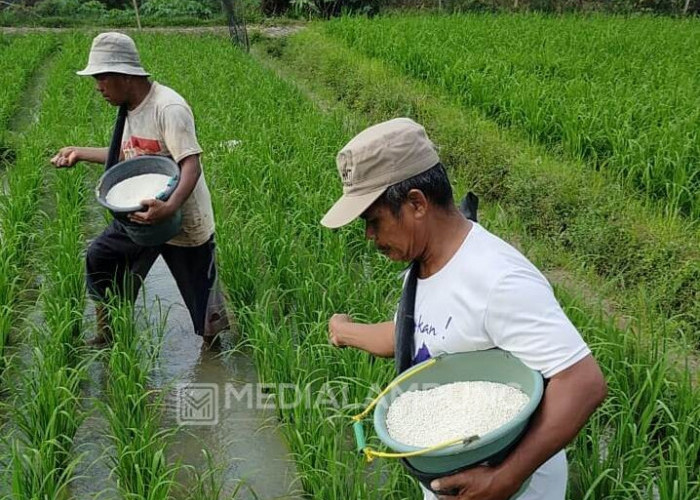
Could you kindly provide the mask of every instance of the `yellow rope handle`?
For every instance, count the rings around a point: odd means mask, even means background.
[[[440,357],[436,357],[430,359],[423,365],[407,371],[395,379],[369,404],[363,412],[352,417],[353,421],[360,421],[365,418],[381,398],[397,385],[407,379],[434,364]]]
[[[458,444],[462,444],[466,445],[478,439],[480,437],[476,435],[465,438],[458,438],[440,443],[430,447],[417,450],[410,452],[403,452],[399,453],[391,452],[383,452],[375,450],[369,447],[365,447],[363,451],[368,463],[373,461],[376,458],[403,458],[422,455]]]

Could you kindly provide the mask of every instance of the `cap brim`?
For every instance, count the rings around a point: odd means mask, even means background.
[[[343,195],[331,208],[325,215],[321,221],[322,225],[329,228],[336,228],[341,227],[351,222],[357,218],[368,208],[386,191],[386,186],[382,189],[361,195]]]

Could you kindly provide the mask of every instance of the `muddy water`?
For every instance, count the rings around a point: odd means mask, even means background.
[[[260,409],[254,398],[226,397],[226,393],[240,395],[255,387],[257,377],[254,366],[247,355],[220,356],[204,347],[200,338],[193,333],[189,316],[165,263],[159,258],[148,276],[145,286],[145,297],[139,297],[139,304],[145,304],[153,323],[158,323],[161,313],[166,315],[163,342],[154,376],[154,384],[167,390],[164,427],[178,427],[178,410],[186,404],[179,401],[178,384],[206,383],[217,392],[217,404],[212,408],[219,421],[213,425],[183,425],[177,432],[169,448],[169,458],[191,466],[201,473],[210,467],[202,451],[206,449],[212,458],[222,487],[220,498],[227,498],[238,488],[237,499],[252,499],[299,498],[301,493],[295,483],[295,468],[285,444],[275,428],[275,421],[269,410]],[[77,473],[79,477],[72,490],[73,498],[94,498],[99,491],[101,499],[118,498],[114,482],[110,477],[105,454],[110,442],[104,436],[108,431],[108,425],[96,411],[83,427],[77,440],[78,449],[86,454]],[[97,362],[91,369],[89,386],[85,389],[89,397],[99,398],[105,379],[104,362]],[[178,482],[191,483],[188,474],[178,474]]]

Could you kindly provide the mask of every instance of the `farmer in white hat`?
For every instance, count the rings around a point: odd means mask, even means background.
[[[200,162],[201,149],[196,136],[193,114],[187,102],[175,91],[148,78],[149,74],[142,66],[134,41],[125,34],[111,32],[98,35],[93,40],[87,67],[76,74],[94,77],[97,91],[113,106],[125,106],[128,110],[121,142],[120,159],[125,160],[141,155],[160,155],[171,157],[181,168],[179,185],[167,201],[149,199],[142,202],[148,209],[129,215],[131,222],[145,225],[154,224],[169,218],[181,207],[182,227],[180,233],[165,244],[155,247],[140,246],[131,240],[120,222],[116,220],[89,246],[86,259],[87,283],[89,292],[97,304],[98,334],[90,343],[94,345],[108,344],[112,339],[105,303],[110,294],[134,300],[142,282],[158,255],[162,255],[173,275],[190,313],[195,332],[210,346],[219,331],[228,326],[223,300],[216,278],[213,210],[209,193]],[[107,148],[69,146],[61,149],[50,161],[57,167],[71,167],[80,161],[105,164],[108,153]]]
[[[337,165],[343,185],[343,194],[321,221],[326,227],[337,228],[361,217],[365,222],[365,236],[390,260],[412,262],[417,274],[412,328],[400,334],[414,337],[410,345],[402,346],[401,338],[395,338],[395,324],[402,319],[376,324],[357,324],[346,314],[336,314],[329,320],[329,337],[333,345],[356,347],[378,356],[390,357],[400,350],[408,351],[408,366],[440,354],[500,348],[513,354],[531,368],[540,372],[547,381],[543,400],[524,438],[499,466],[479,466],[428,483],[443,498],[482,500],[506,500],[516,493],[530,475],[530,484],[518,500],[564,500],[567,482],[567,464],[564,449],[607,395],[607,387],[601,372],[585,342],[560,307],[547,280],[522,254],[475,222],[467,219],[455,205],[449,179],[424,128],[408,118],[399,118],[367,128],[350,141],[337,155]],[[424,486],[425,498],[436,498]]]

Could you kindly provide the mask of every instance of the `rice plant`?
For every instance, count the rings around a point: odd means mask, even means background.
[[[372,359],[360,351],[335,349],[327,343],[327,320],[333,312],[346,311],[361,321],[380,321],[392,316],[399,295],[401,266],[390,263],[365,243],[359,225],[333,232],[322,229],[318,221],[340,190],[333,158],[347,140],[375,119],[368,108],[356,113],[343,108],[320,109],[294,85],[233,49],[225,38],[142,34],[136,38],[144,60],[158,80],[179,90],[193,106],[204,151],[203,163],[216,209],[220,275],[232,299],[241,331],[252,350],[262,383],[291,383],[309,389],[302,404],[276,408],[275,415],[295,458],[303,488],[312,498],[405,498],[419,495],[416,485],[396,462],[380,461],[367,466],[355,452],[348,418],[394,376],[391,361]],[[571,498],[651,498],[691,500],[698,497],[698,393],[669,351],[671,331],[664,331],[656,309],[640,310],[625,328],[562,290],[556,290],[569,315],[591,345],[608,378],[611,396],[569,449],[571,460]],[[30,368],[18,384],[26,405],[16,402],[17,440],[11,447],[13,488],[15,498],[60,498],[65,495],[80,453],[71,446],[83,414],[78,383],[84,375],[85,354],[77,347],[83,336],[82,232],[85,226],[86,176],[77,170],[53,173],[48,179],[53,195],[45,217],[47,231],[41,241],[45,260],[41,302],[45,322],[31,333]],[[110,312],[116,343],[105,355],[108,382],[102,409],[108,421],[113,450],[109,460],[120,496],[127,498],[169,498],[180,490],[175,484],[178,466],[164,459],[171,430],[161,426],[163,394],[153,390],[150,378],[159,338],[136,317],[132,304],[114,303]],[[43,108],[43,129],[52,139],[37,137],[27,158],[40,158],[56,141],[105,143],[112,111],[90,96],[89,82],[73,84],[71,70],[82,64],[89,38],[73,35],[63,41],[66,57],[57,65],[56,82]],[[219,493],[216,479],[204,472],[189,493],[196,499]],[[62,112],[71,101],[83,125],[66,130]],[[482,219],[487,226],[500,224],[501,208],[485,205]],[[404,101],[382,101],[387,114]],[[345,74],[368,86],[358,72]],[[202,60],[215,60],[219,63],[202,65]]]
[[[108,355],[108,384],[105,403],[100,405],[110,425],[110,436],[115,448],[114,454],[110,457],[118,488],[125,498],[156,500],[170,498],[174,484],[174,475],[180,465],[168,463],[165,452],[168,438],[174,433],[174,429],[161,428],[161,422],[165,393],[149,390],[149,375],[156,357],[151,332],[138,325],[132,304],[122,301],[114,301],[110,307],[110,322],[115,340]]]
[[[20,98],[30,77],[34,73],[57,46],[57,37],[50,34],[35,34],[11,36],[0,34],[0,50],[2,54],[0,61],[0,164],[2,162],[5,151],[3,150],[6,131],[10,119],[17,110]]]
[[[456,182],[456,192],[476,191],[486,206],[497,206],[499,230],[532,250],[528,258],[538,257],[547,267],[566,268],[567,273],[595,275],[594,280],[618,284],[606,287],[622,311],[634,314],[651,306],[656,309],[653,313],[674,325],[675,337],[684,342],[700,344],[700,281],[700,235],[696,222],[654,210],[608,180],[606,175],[588,170],[573,161],[566,163],[535,145],[528,144],[511,131],[502,130],[478,112],[455,104],[453,96],[407,76],[378,60],[366,57],[323,34],[325,24],[307,29],[285,41],[279,60],[266,57],[270,45],[262,45],[256,51],[265,62],[301,82],[328,105],[335,105],[360,115],[371,123],[403,115],[411,117],[424,124]]]
[[[337,149],[365,124],[342,111],[323,113],[293,87],[257,67],[249,58],[228,51],[221,41],[202,38],[196,48],[225,63],[226,73],[213,66],[194,74],[169,69],[161,43],[196,60],[195,50],[184,41],[143,38],[149,42],[148,56],[165,79],[172,82],[197,106],[207,106],[210,118],[199,127],[203,143],[210,146],[204,161],[219,216],[218,235],[222,276],[238,308],[240,325],[254,351],[261,381],[311,386],[316,395],[323,382],[348,383],[351,406],[366,400],[373,387],[386,383],[392,374],[391,364],[352,350],[335,350],[326,343],[326,321],[332,312],[347,310],[364,320],[375,321],[390,317],[395,307],[399,285],[397,266],[387,263],[364,243],[358,226],[329,234],[318,227],[318,218],[332,202],[338,187],[332,158]],[[594,349],[610,377],[611,391],[615,395],[600,413],[600,419],[614,430],[609,464],[616,464],[611,472],[576,483],[583,492],[604,488],[634,495],[634,485],[639,484],[639,497],[650,490],[671,491],[678,477],[687,477],[679,498],[693,499],[698,487],[697,473],[687,469],[680,476],[667,460],[673,442],[655,438],[661,429],[675,433],[671,421],[685,437],[692,433],[697,397],[672,366],[662,347],[648,348],[656,323],[635,325],[643,332],[633,337],[561,292],[561,300]],[[395,462],[367,468],[353,451],[347,419],[350,407],[311,406],[278,410],[281,427],[294,452],[305,491],[320,498],[373,497],[398,498],[417,495],[416,487]],[[574,475],[598,458],[585,444],[589,439],[600,447],[608,431],[591,423],[572,447]],[[210,91],[230,84],[229,71],[239,75],[232,91],[237,100]],[[642,394],[618,408],[624,420],[615,420],[616,396]],[[642,422],[632,442],[622,430],[631,422]],[[689,448],[677,461],[691,464],[697,450]],[[235,139],[241,143],[230,151],[226,144]],[[636,363],[632,373],[624,364],[625,360]],[[649,371],[642,368],[645,362],[657,367]],[[483,218],[495,217],[490,210]],[[631,453],[625,442],[633,443]]]
[[[55,140],[64,140],[64,111],[72,102],[69,82],[71,66],[75,64],[76,55],[64,51],[50,68],[49,89],[38,116],[38,122],[24,134],[19,144],[17,165],[25,183],[30,181],[35,183],[24,202],[28,214],[41,214],[27,233],[41,229],[41,238],[35,242],[38,246],[34,272],[42,277],[37,305],[42,309],[30,313],[32,325],[28,325],[21,331],[23,342],[29,346],[28,356],[19,359],[11,407],[12,423],[12,476],[11,497],[16,498],[65,498],[74,477],[74,471],[81,457],[72,444],[86,414],[82,407],[80,384],[84,379],[91,359],[81,347],[83,342],[83,312],[85,305],[82,252],[84,246],[83,231],[87,187],[83,171],[74,171],[72,176],[61,175],[49,166],[46,133]],[[14,193],[10,200],[24,200],[19,193]]]
[[[472,14],[448,16],[394,16],[375,19],[348,18],[325,24],[326,31],[366,54],[386,61],[410,75],[445,89],[467,104],[476,106],[502,124],[524,130],[532,139],[573,156],[587,160],[593,168],[605,170],[624,184],[663,204],[671,212],[678,212],[696,218],[700,213],[700,149],[698,135],[700,128],[700,95],[697,84],[700,56],[700,25],[696,19],[682,20],[654,17],[631,18],[603,16],[485,15]]]

